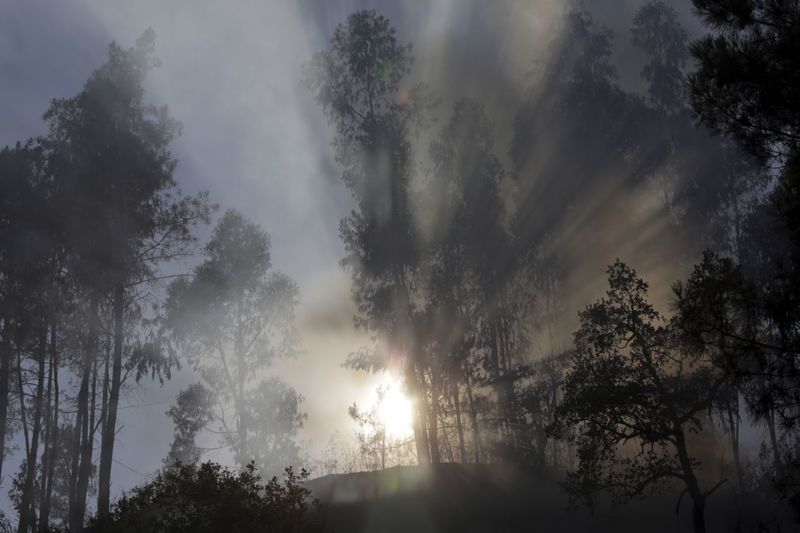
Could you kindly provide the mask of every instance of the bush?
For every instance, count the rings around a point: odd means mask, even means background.
[[[89,529],[92,533],[162,532],[166,533],[241,532],[291,532],[304,533],[324,530],[317,520],[318,503],[310,498],[310,492],[301,485],[309,474],[303,469],[298,476],[291,467],[286,469],[282,483],[275,477],[264,484],[252,464],[240,472],[209,462],[202,464],[178,464],[163,471],[151,482],[135,488],[114,504],[109,518],[102,522],[95,519]]]

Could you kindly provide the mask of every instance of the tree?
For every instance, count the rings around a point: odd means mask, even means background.
[[[800,509],[800,483],[797,478],[800,457],[793,451],[800,440],[795,424],[800,417],[797,407],[799,374],[797,368],[800,285],[800,209],[800,162],[800,98],[798,94],[798,57],[800,53],[800,6],[795,1],[694,1],[695,8],[713,32],[691,44],[699,68],[689,76],[690,102],[702,121],[727,137],[731,137],[763,165],[769,196],[758,201],[743,223],[741,252],[733,260],[709,255],[698,265],[680,297],[680,309],[686,331],[695,341],[722,354],[723,369],[739,381],[750,413],[769,428],[772,464],[769,468],[778,491]],[[781,447],[781,433],[793,445]]]
[[[609,289],[605,296],[580,313],[580,327],[575,334],[576,346],[564,384],[564,399],[558,410],[556,428],[575,427],[579,462],[577,470],[569,473],[565,485],[572,498],[586,498],[590,506],[593,493],[607,489],[622,502],[673,482],[681,482],[693,503],[693,521],[695,532],[705,532],[705,501],[725,480],[706,490],[699,476],[703,465],[691,451],[691,435],[702,431],[705,415],[713,405],[726,378],[717,371],[709,357],[703,352],[695,352],[682,345],[671,324],[662,317],[647,300],[647,284],[627,265],[618,261],[608,267]]]
[[[694,42],[691,47],[692,54],[698,62],[698,69],[688,77],[691,104],[703,122],[718,131],[731,136],[751,153],[764,161],[775,160],[780,166],[790,158],[796,158],[800,132],[800,8],[794,0],[693,0],[696,11],[715,32]]]
[[[409,189],[413,170],[408,131],[425,100],[419,97],[425,92],[419,87],[407,88],[401,85],[412,63],[411,46],[398,43],[394,29],[386,18],[373,11],[360,11],[351,15],[335,31],[328,50],[317,53],[307,66],[306,83],[336,129],[335,149],[337,162],[343,167],[342,179],[352,194],[357,207],[340,224],[340,236],[345,245],[347,255],[343,262],[353,277],[353,294],[359,310],[356,325],[380,338],[373,353],[363,352],[351,361],[351,366],[366,368],[382,367],[390,358],[401,365],[407,387],[417,406],[414,428],[419,463],[431,462],[431,451],[428,436],[428,407],[424,385],[422,353],[414,332],[414,297],[418,239],[413,221]]]
[[[88,530],[94,533],[108,532],[121,533],[145,531],[170,533],[228,531],[234,533],[280,531],[302,533],[323,530],[316,513],[317,503],[311,500],[309,491],[301,485],[308,475],[304,469],[298,475],[290,468],[286,468],[283,483],[275,477],[265,483],[252,465],[236,473],[213,463],[197,464],[178,464],[159,473],[153,481],[133,489],[116,502],[108,518],[95,520]]]
[[[43,329],[46,335],[48,323],[44,316],[49,318],[56,305],[55,282],[59,245],[56,219],[52,216],[52,187],[46,171],[46,163],[42,147],[38,142],[30,141],[12,148],[6,147],[0,150],[0,321],[2,325],[0,332],[0,474],[5,456],[5,444],[9,431],[8,416],[14,389],[11,382],[15,347],[20,350],[35,336],[38,341]]]
[[[50,333],[54,335],[57,313],[61,304],[60,263],[62,248],[59,243],[60,234],[56,220],[53,216],[52,183],[47,172],[46,158],[41,143],[29,141],[0,151],[0,279],[0,386],[0,452],[0,471],[5,453],[5,440],[9,429],[8,416],[15,398],[18,402],[15,411],[24,437],[24,469],[20,479],[20,499],[17,506],[20,515],[19,530],[26,531],[35,521],[35,485],[37,459],[44,434],[44,407]]]
[[[687,43],[688,37],[686,32],[679,23],[677,12],[661,1],[652,1],[642,6],[637,12],[633,20],[632,42],[648,54],[650,61],[643,67],[641,75],[649,84],[649,96],[656,106],[668,111],[673,111],[683,107],[684,97],[684,76],[683,71],[688,53]]]
[[[800,378],[795,364],[798,347],[796,335],[792,333],[800,321],[796,310],[797,294],[792,284],[780,279],[759,282],[748,277],[742,267],[736,265],[731,259],[707,253],[685,284],[676,285],[679,327],[689,340],[715,356],[717,366],[736,383],[754,420],[767,425],[772,463],[768,468],[782,493],[796,502],[798,481],[791,465],[799,459],[781,441],[781,429],[788,437],[798,438],[795,428],[800,416],[797,382]]]
[[[110,483],[119,399],[123,381],[128,323],[137,286],[154,281],[156,267],[166,260],[188,253],[193,243],[191,231],[194,225],[208,220],[209,208],[204,193],[194,197],[183,196],[177,188],[173,175],[176,163],[167,146],[180,131],[180,124],[171,118],[166,107],[159,108],[145,103],[143,82],[148,72],[160,63],[153,55],[155,35],[151,29],[143,33],[132,48],[124,49],[113,42],[109,45],[107,62],[93,72],[78,96],[53,101],[45,116],[51,131],[46,140],[50,165],[56,184],[61,218],[64,224],[71,272],[88,300],[86,323],[89,330],[85,347],[81,385],[78,396],[78,421],[76,435],[81,438],[80,457],[71,527],[76,530],[83,521],[88,470],[92,461],[88,423],[89,373],[98,355],[101,331],[101,312],[109,297],[113,345],[108,376],[101,385],[103,399],[99,469],[98,513],[108,513],[110,497]],[[160,371],[170,366],[170,361],[160,361],[155,368]],[[143,351],[132,349],[129,353],[140,356]]]
[[[196,383],[180,391],[177,397],[176,402],[166,413],[173,421],[175,427],[173,440],[167,457],[164,462],[166,466],[178,463],[185,464],[195,464],[200,460],[202,451],[196,444],[197,435],[213,420],[213,392],[202,384]]]
[[[431,358],[432,390],[446,390],[452,384],[469,388],[476,384],[487,385],[494,391],[498,402],[494,436],[499,440],[513,440],[512,428],[519,427],[513,391],[517,372],[528,347],[527,324],[530,318],[532,295],[528,287],[529,273],[514,252],[514,241],[506,226],[506,210],[501,194],[505,171],[495,152],[493,129],[481,104],[468,99],[460,99],[454,106],[452,116],[430,147],[430,156],[433,168],[424,193],[427,202],[423,207],[432,213],[432,235],[424,249],[423,260],[428,277],[424,286],[426,302],[427,342]],[[456,423],[462,460],[466,456],[460,414],[459,390],[444,395],[452,398],[456,412]],[[474,401],[470,392],[467,396],[473,432],[473,444],[477,461],[480,445]],[[477,381],[474,375],[479,372],[487,377]]]
[[[297,355],[298,336],[293,323],[298,290],[294,282],[284,274],[271,271],[270,244],[268,234],[237,212],[229,210],[221,217],[204,251],[205,261],[194,269],[192,279],[178,278],[170,284],[165,309],[165,326],[179,349],[189,358],[200,373],[203,385],[195,385],[181,395],[171,413],[176,421],[176,439],[172,451],[195,450],[185,440],[212,416],[208,410],[213,397],[213,420],[222,436],[224,444],[232,449],[236,462],[243,468],[254,459],[265,472],[274,467],[272,458],[282,461],[281,468],[297,461],[297,449],[292,439],[306,417],[298,408],[303,399],[292,389],[275,378],[261,379],[258,374],[280,358]]]

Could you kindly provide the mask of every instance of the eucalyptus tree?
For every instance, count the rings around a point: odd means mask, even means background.
[[[336,130],[334,145],[337,161],[342,168],[342,179],[354,198],[355,208],[340,224],[340,236],[347,251],[342,263],[350,270],[353,281],[353,293],[358,309],[355,325],[380,338],[375,353],[363,352],[351,362],[356,366],[367,368],[381,367],[392,358],[402,366],[405,383],[417,406],[414,428],[418,459],[422,463],[431,461],[423,356],[414,331],[415,299],[419,237],[415,228],[410,190],[413,174],[412,146],[409,140],[409,129],[425,101],[421,87],[411,87],[404,80],[412,64],[411,46],[399,43],[389,20],[373,11],[359,11],[349,16],[334,32],[329,49],[316,54],[307,66],[306,84]]]
[[[42,323],[33,323],[43,314],[47,301],[47,291],[53,269],[57,236],[49,197],[51,193],[45,171],[45,163],[42,147],[37,143],[31,141],[0,150],[0,321],[2,325],[0,332],[0,474],[5,457],[5,444],[9,429],[8,416],[13,389],[11,380],[15,347],[20,348],[24,337],[41,329]]]
[[[158,266],[164,261],[190,252],[193,244],[192,226],[208,219],[209,209],[205,196],[187,197],[180,192],[173,177],[176,162],[169,150],[169,144],[180,131],[180,124],[169,116],[167,108],[150,105],[145,100],[144,82],[146,75],[160,63],[154,56],[155,33],[148,29],[129,50],[111,42],[106,63],[93,72],[78,95],[53,101],[45,116],[51,129],[46,141],[60,205],[59,213],[65,229],[70,271],[88,301],[85,321],[88,327],[77,404],[76,447],[81,449],[70,527],[77,530],[82,524],[89,468],[92,464],[88,407],[91,369],[97,357],[101,324],[100,312],[108,301],[113,344],[108,382],[103,384],[104,399],[100,449],[98,513],[105,516],[109,507],[111,469],[126,346],[126,316],[137,288],[155,278]]]
[[[44,419],[47,367],[60,309],[62,305],[60,261],[63,249],[60,243],[60,228],[54,215],[52,181],[48,175],[45,153],[41,143],[30,141],[0,151],[0,280],[0,319],[3,323],[0,356],[0,439],[4,456],[10,401],[16,397],[16,417],[24,438],[24,465],[20,473],[19,531],[27,531],[35,522],[34,487],[37,463],[41,442],[47,447],[47,425]],[[9,380],[13,369],[16,379]]]
[[[505,434],[497,440],[511,441],[516,418],[514,396],[515,373],[528,347],[527,325],[532,300],[523,266],[513,252],[513,238],[507,228],[505,207],[501,192],[505,175],[503,167],[495,153],[493,131],[482,104],[464,98],[455,104],[451,117],[429,149],[433,168],[426,187],[427,207],[434,214],[433,233],[425,250],[424,263],[429,274],[424,293],[433,325],[432,340],[446,362],[443,366],[449,382],[457,386],[452,394],[462,460],[466,457],[458,385],[465,384],[472,429],[475,460],[479,460],[481,440],[472,388],[477,385],[490,385],[497,399],[497,430]]]
[[[253,461],[261,468],[274,473],[297,460],[297,448],[293,438],[305,419],[305,414],[300,411],[301,397],[288,385],[274,377],[262,376],[279,358],[296,356],[298,349],[298,334],[294,325],[294,313],[298,292],[296,285],[288,276],[272,270],[269,235],[238,212],[228,210],[221,218],[204,250],[204,261],[194,269],[191,278],[179,278],[170,283],[165,310],[165,325],[180,351],[188,357],[200,374],[201,382],[184,391],[170,414],[176,421],[176,436],[172,456],[179,459],[197,455],[200,450],[192,442],[201,429],[211,427],[222,436],[222,444],[232,450],[236,462],[243,468]]]

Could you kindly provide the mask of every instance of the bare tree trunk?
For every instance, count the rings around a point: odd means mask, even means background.
[[[480,464],[481,441],[476,408],[472,392],[471,379],[470,374],[466,360],[464,364],[465,377],[470,415],[470,419],[473,433],[473,442],[475,463]]]
[[[737,481],[740,488],[743,487],[743,475],[740,457],[739,442],[739,432],[738,391],[734,391],[735,399],[732,405],[728,405],[726,409],[727,413],[730,435],[731,448],[734,461],[734,466],[736,471]]]
[[[34,496],[37,458],[43,406],[44,390],[44,380],[46,368],[47,342],[47,323],[42,319],[39,335],[39,345],[37,351],[37,385],[32,423],[31,441],[27,456],[26,475],[21,498],[20,511],[20,519],[17,530],[22,533],[35,526],[35,500]]]
[[[380,452],[381,460],[381,470],[385,470],[386,466],[386,430],[384,425],[381,431],[381,448]]]
[[[448,431],[448,427],[446,417],[446,412],[440,409],[437,416],[438,422],[441,426],[442,434],[444,438],[439,440],[441,444],[442,440],[445,448],[447,452],[447,460],[451,463],[455,462],[455,458],[453,452],[452,446],[450,440],[450,432]]]
[[[780,450],[780,446],[778,440],[773,410],[768,410],[766,417],[770,438],[771,445],[773,453],[774,464],[776,476],[779,477],[783,475],[783,463]]]
[[[407,374],[407,383],[410,383],[412,387],[412,396],[415,402],[417,415],[415,419],[413,427],[416,447],[418,464],[430,464],[431,460],[430,445],[427,428],[427,411],[425,394],[424,389],[419,383],[416,369],[416,364],[412,363],[409,367]]]
[[[557,379],[553,378],[551,386],[551,399],[550,412],[551,414],[549,422],[551,424],[553,423],[556,410],[559,401],[558,394],[558,384]],[[553,439],[549,439],[552,445],[552,467],[558,467],[558,461],[559,457],[558,450],[558,442],[554,437]]]
[[[69,513],[69,530],[74,531],[80,531],[83,527],[86,505],[86,496],[88,489],[89,477],[91,466],[92,443],[90,438],[91,430],[89,416],[89,386],[95,365],[98,330],[98,296],[93,295],[90,306],[89,329],[83,363],[81,383],[77,400],[77,410],[76,423],[73,446],[72,475],[73,481],[70,500]]]
[[[98,516],[102,519],[108,516],[110,501],[110,488],[113,453],[116,431],[116,424],[121,384],[122,359],[124,328],[124,286],[120,283],[115,287],[113,304],[114,320],[114,335],[113,358],[110,388],[110,393],[102,425],[101,449],[98,488]]]
[[[56,446],[58,431],[58,394],[57,375],[58,369],[56,349],[57,338],[55,325],[52,325],[50,336],[50,364],[48,374],[48,382],[46,396],[46,422],[45,435],[43,443],[44,451],[42,459],[42,466],[40,496],[39,530],[43,532],[47,530],[49,525],[50,501],[52,490],[52,478],[54,471],[54,463],[56,459]],[[55,386],[55,396],[52,395]]]
[[[679,463],[681,466],[683,477],[687,487],[687,491],[693,502],[693,509],[692,513],[693,525],[695,533],[706,533],[705,514],[704,515],[706,497],[703,493],[695,476],[687,449],[684,433],[680,425],[676,421],[674,429],[676,439],[675,444]]]
[[[6,316],[2,318],[3,326],[2,339],[0,339],[0,480],[2,477],[2,469],[5,457],[5,440],[6,436],[10,390],[9,384],[10,380],[10,373],[12,354],[10,338],[11,334],[10,319]]]
[[[435,371],[431,371],[431,402],[429,405],[425,400],[425,408],[430,410],[427,417],[429,430],[429,437],[431,453],[431,464],[439,464],[441,461],[441,454],[439,445],[438,422],[439,401],[438,388],[438,379]]]
[[[453,386],[452,394],[454,403],[456,419],[456,424],[459,440],[459,445],[460,461],[465,464],[466,460],[466,455],[464,433],[461,417],[460,401],[460,397],[458,383],[456,382]]]

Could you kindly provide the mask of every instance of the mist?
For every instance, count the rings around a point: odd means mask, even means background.
[[[764,259],[753,220],[769,209],[788,159],[767,159],[692,106],[690,77],[701,65],[689,45],[712,32],[690,0],[669,2],[437,1],[157,2],[33,2],[0,5],[1,146],[53,137],[51,102],[80,94],[108,59],[109,42],[127,50],[150,28],[158,65],[142,77],[143,105],[165,106],[181,130],[164,146],[176,164],[164,163],[175,185],[158,190],[188,202],[184,240],[137,278],[124,328],[131,360],[155,345],[162,351],[125,370],[111,439],[110,502],[157,477],[176,457],[183,462],[213,461],[236,471],[253,459],[269,478],[289,466],[308,468],[313,478],[421,464],[466,463],[534,465],[570,478],[585,458],[577,436],[590,422],[569,411],[568,390],[576,394],[582,350],[597,350],[588,306],[614,304],[609,282],[642,279],[653,311],[654,343],[679,336],[692,363],[665,362],[661,370],[671,378],[726,375],[736,401],[720,407],[715,397],[685,416],[687,425],[706,416],[689,438],[699,462],[710,466],[696,477],[712,486],[723,474],[742,492],[746,476],[757,494],[770,475],[768,455],[786,453],[782,471],[795,464],[793,418],[774,404],[762,412],[740,379],[754,368],[725,367],[713,350],[728,353],[694,329],[688,292],[711,253],[731,261],[752,279],[768,279],[754,265],[790,264],[793,230],[772,232],[783,260]],[[337,81],[337,31],[358,38],[353,15],[370,12],[394,28],[385,39],[400,48],[381,67],[383,92],[363,107],[357,77]],[[33,412],[36,360],[34,341],[8,340],[18,346],[19,386],[13,384],[6,397],[23,406],[10,407],[0,499],[5,517],[19,514],[11,479],[24,470],[30,444],[25,408]],[[93,338],[82,312],[71,310],[51,342],[77,361],[59,370],[66,402],[79,402],[80,358]],[[677,51],[631,33],[644,6],[662,5]],[[74,309],[109,315],[96,334],[113,349],[111,289],[92,306],[88,282],[79,282]],[[266,404],[292,404],[290,412],[278,407],[248,447],[243,442],[263,411],[243,405],[262,381],[272,383]],[[263,244],[259,272],[251,272],[250,248],[225,254],[224,220],[236,226],[228,232]],[[244,301],[258,327],[243,326],[224,314]],[[87,467],[88,498],[86,517],[97,513],[95,472]],[[10,339],[16,303],[7,288],[3,340]],[[203,413],[175,407],[186,390],[194,390]],[[109,383],[109,354],[94,363],[94,379]],[[772,343],[762,339],[743,347],[739,332],[736,357]],[[79,424],[80,403],[63,411],[65,424]],[[101,425],[95,447],[80,463],[99,463]],[[242,353],[237,371],[228,370],[227,354]],[[11,221],[7,235],[23,235],[24,223]],[[109,393],[97,387],[99,414]],[[96,267],[98,280],[114,267]],[[42,140],[43,154],[59,151]],[[522,475],[512,483],[537,484]]]

